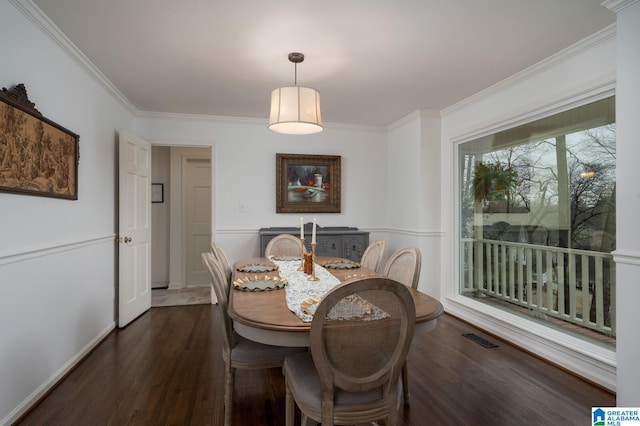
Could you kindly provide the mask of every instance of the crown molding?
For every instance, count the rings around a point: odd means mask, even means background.
[[[386,130],[389,131],[393,130],[417,118],[426,117],[437,118],[441,118],[441,113],[437,110],[431,110],[419,109],[408,114],[394,122],[386,126]]]
[[[266,129],[269,120],[264,119],[247,117],[217,116],[214,115],[198,114],[174,113],[166,112],[144,111],[136,111],[136,118],[165,120],[188,121],[200,121],[222,123],[232,123],[249,124],[264,125]]]
[[[257,125],[264,126],[267,130],[268,123],[268,119],[247,117],[220,116],[201,114],[191,114],[175,113],[144,111],[136,111],[136,118],[149,119],[186,121],[199,121],[226,124],[236,124]],[[324,122],[323,127],[325,130],[330,129],[343,129],[363,131],[380,132],[387,131],[384,126],[363,125],[343,123]]]
[[[553,55],[477,93],[457,103],[442,110],[440,115],[445,116],[455,112],[492,95],[497,92],[503,90],[519,83],[528,78],[572,57],[576,56],[586,51],[616,38],[616,24],[611,24],[603,29],[581,40]]]
[[[137,114],[137,110],[131,103],[109,80],[71,41],[31,0],[9,0],[16,8],[44,34],[53,41],[72,59],[110,93],[127,109],[133,114]]]
[[[640,0],[606,0],[601,3],[602,6],[607,8],[611,10],[616,13],[617,13],[630,6],[634,4],[639,2]]]

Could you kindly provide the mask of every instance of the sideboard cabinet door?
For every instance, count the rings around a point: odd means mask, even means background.
[[[344,235],[343,238],[343,248],[344,254],[342,257],[358,262],[360,261],[364,252],[368,245],[368,235],[366,240],[363,235]]]
[[[322,256],[343,257],[342,236],[338,235],[317,235],[316,256]]]

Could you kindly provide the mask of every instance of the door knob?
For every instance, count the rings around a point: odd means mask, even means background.
[[[132,238],[130,237],[124,237],[124,243],[128,243],[132,242]]]

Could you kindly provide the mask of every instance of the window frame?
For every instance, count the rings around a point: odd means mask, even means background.
[[[451,278],[443,280],[442,289],[442,299],[446,312],[473,324],[545,359],[611,389],[615,389],[616,350],[591,343],[508,312],[471,299],[460,294],[461,280],[461,212],[460,185],[461,161],[460,154],[462,144],[511,128],[515,127],[616,95],[615,90],[615,81],[608,81],[598,86],[570,96],[561,97],[541,106],[503,118],[482,123],[474,129],[447,136],[451,177],[447,183],[449,198],[447,202],[451,211],[450,234],[448,251],[451,261],[442,263],[449,269],[443,276]]]

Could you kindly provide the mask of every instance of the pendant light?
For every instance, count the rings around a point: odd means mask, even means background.
[[[314,89],[297,85],[297,64],[304,60],[304,56],[302,53],[294,52],[288,55],[289,61],[293,62],[295,70],[294,81],[294,86],[281,87],[272,91],[271,98],[271,106],[269,124],[269,129],[275,132],[287,134],[310,134],[319,132],[323,130],[320,108],[320,96],[318,91]]]

